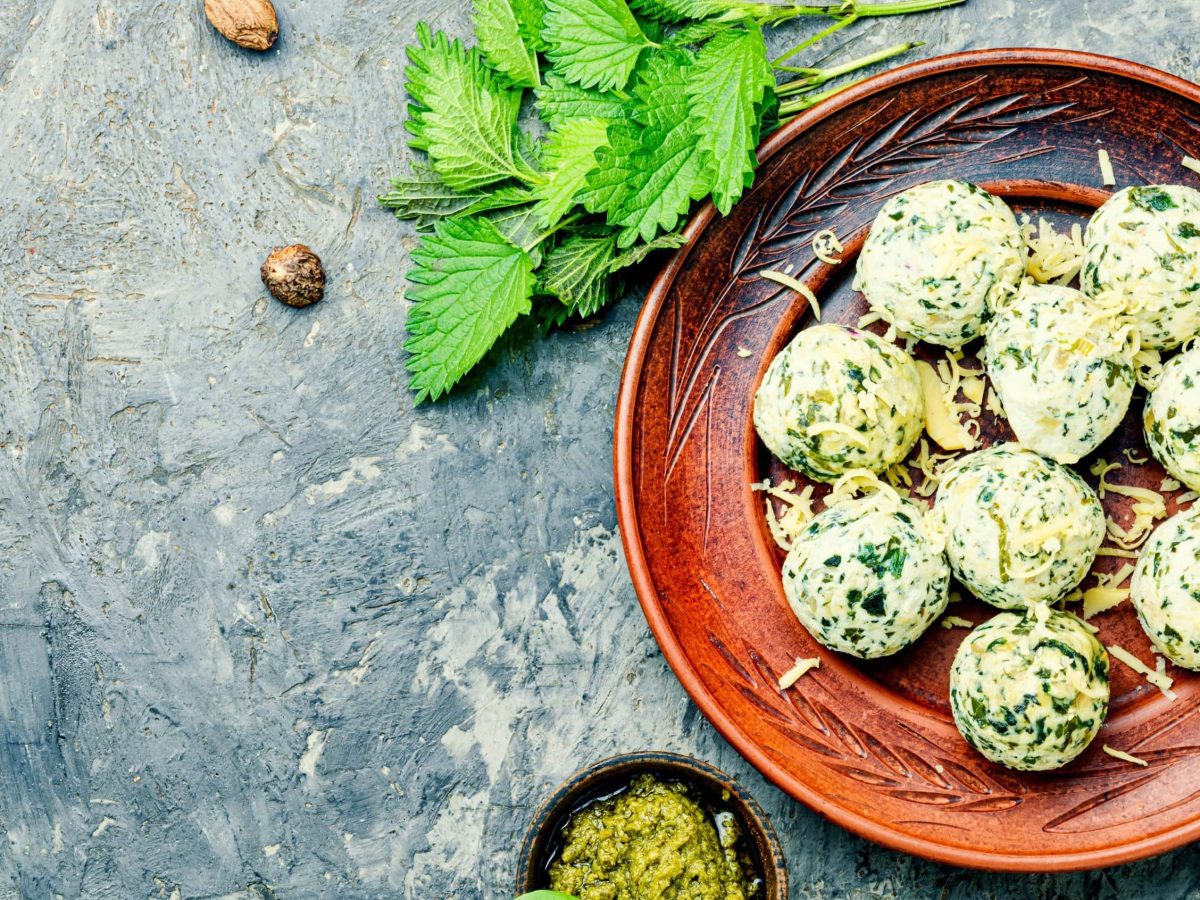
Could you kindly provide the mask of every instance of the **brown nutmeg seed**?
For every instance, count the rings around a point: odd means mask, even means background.
[[[286,305],[296,308],[306,307],[322,299],[325,285],[325,274],[320,260],[312,250],[302,243],[274,249],[261,266],[260,273],[263,283],[275,298]]]
[[[204,7],[206,16],[217,31],[231,41],[246,49],[265,51],[273,46],[278,35],[278,20],[271,0],[205,0]]]

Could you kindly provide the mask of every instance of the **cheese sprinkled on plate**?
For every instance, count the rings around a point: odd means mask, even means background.
[[[1137,323],[1143,348],[1162,350],[1171,349],[1200,332],[1200,192],[1185,186],[1155,185],[1124,188],[1113,195],[1093,216],[1086,231],[1084,263],[1081,274],[1081,289],[1093,299],[1111,294],[1123,302]]]
[[[988,328],[984,356],[987,369],[1018,440],[1025,447],[1061,463],[1073,463],[1095,450],[1120,424],[1128,408],[1135,383],[1133,363],[1135,348],[1130,327],[1124,323],[1119,308],[1099,306],[1077,290],[1061,286],[1028,284],[998,310]]]
[[[983,601],[1002,608],[1018,608],[1039,602],[1056,600],[1080,582],[1089,569],[1106,532],[1103,509],[1094,492],[1073,471],[1013,444],[1003,444],[962,457],[943,474],[933,512],[946,538],[949,561],[956,577]]]
[[[1021,234],[1013,213],[1001,200],[973,185],[959,181],[936,181],[914,187],[888,200],[876,217],[857,264],[855,288],[863,292],[872,308],[903,332],[933,343],[956,348],[979,335],[989,306],[1016,287],[1025,271]]]
[[[954,720],[965,740],[988,759],[1017,770],[1044,771],[1061,767],[1079,755],[1089,744],[1105,720],[1110,693],[1108,654],[1080,619],[1040,604],[1026,611],[1002,613],[975,628],[958,648],[950,672],[950,700]]]
[[[836,325],[817,325],[801,331],[772,361],[754,400],[754,425],[765,446],[784,463],[816,480],[832,482],[847,471],[859,468],[879,472],[902,460],[921,435],[924,413],[919,377],[912,359],[906,352],[872,334]]]

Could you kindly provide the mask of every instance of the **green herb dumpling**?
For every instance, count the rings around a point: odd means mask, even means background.
[[[804,329],[773,359],[754,398],[754,425],[765,446],[787,465],[815,479],[831,482],[850,470],[864,468],[878,473],[904,458],[922,433],[924,407],[916,365],[905,351],[870,333],[827,323]]]
[[[1200,670],[1200,507],[1193,507],[1169,518],[1157,528],[1141,552],[1131,583],[1131,599],[1143,628],[1155,646],[1174,663],[1189,669]]]
[[[1117,192],[1093,215],[1085,234],[1085,248],[1080,279],[1082,291],[1093,298],[1111,294],[1123,301],[1139,328],[1142,348],[1168,350],[1200,333],[1200,191],[1176,184],[1129,187]]]
[[[1171,475],[1194,490],[1200,490],[1200,347],[1177,355],[1165,365],[1158,384],[1148,397],[1144,410],[1143,423],[1147,443],[1151,451]]]
[[[1016,289],[1025,271],[1022,238],[1014,215],[1002,200],[971,184],[951,179],[918,185],[890,199],[877,215],[857,263],[855,288],[863,292],[871,308],[899,330],[929,342],[955,348],[979,336],[990,306]]]
[[[1000,305],[988,327],[983,360],[1015,435],[1023,446],[1060,463],[1075,463],[1094,449],[1118,427],[1128,409],[1134,386],[1133,356],[1135,349],[1129,326],[1122,322],[1120,307],[1104,309],[1075,289],[1052,285],[1024,284],[1012,300]]]
[[[947,554],[953,574],[980,599],[1000,608],[1013,609],[1056,600],[1080,582],[1090,568],[1107,530],[1102,506],[1092,489],[1068,468],[1013,444],[1003,444],[959,458],[942,477],[934,507],[935,520],[945,535]]]
[[[960,645],[950,671],[950,701],[954,720],[964,739],[989,760],[1020,771],[1043,771],[1058,768],[1073,760],[1090,744],[1106,718],[1110,695],[1108,654],[1103,646],[1077,617],[1039,604],[1026,611],[1002,613],[976,627]]]
[[[862,658],[875,658],[894,654],[916,640],[945,610],[948,600],[949,568],[944,555],[942,536],[927,527],[924,511],[884,487],[872,495],[845,501],[823,511],[810,522],[789,553],[783,567],[783,588],[794,613],[814,638],[824,646]]]

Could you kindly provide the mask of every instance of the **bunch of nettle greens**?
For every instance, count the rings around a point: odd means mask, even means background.
[[[848,85],[828,88],[832,80],[916,47],[905,43],[832,68],[803,68],[785,64],[796,54],[860,18],[901,14],[954,5],[965,0],[893,0],[801,6],[727,0],[513,0],[475,0],[476,49],[469,49],[420,23],[406,70],[411,148],[426,155],[408,178],[398,179],[380,202],[427,233],[412,254],[406,344],[411,386],[418,402],[443,395],[471,369],[518,317],[535,311],[544,326],[592,315],[614,297],[617,274],[659,249],[683,243],[675,229],[694,203],[708,197],[725,215],[753,180],[756,146],[763,134]],[[761,29],[804,16],[832,16],[832,25],[773,61],[769,57]],[[532,89],[547,136],[536,142],[517,126],[525,90]],[[777,85],[777,71],[795,79]]]

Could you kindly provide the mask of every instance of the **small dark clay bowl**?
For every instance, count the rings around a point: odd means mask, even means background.
[[[691,757],[660,751],[641,751],[610,757],[585,768],[568,779],[545,801],[534,817],[522,844],[517,869],[516,894],[547,888],[546,874],[549,854],[554,852],[554,842],[570,814],[581,806],[624,787],[638,774],[649,773],[666,780],[685,782],[722,809],[727,809],[736,816],[748,850],[763,881],[763,891],[758,900],[788,900],[788,882],[786,865],[778,839],[766,815],[756,801],[730,776],[710,765]],[[728,792],[728,800],[720,799],[723,791]]]

